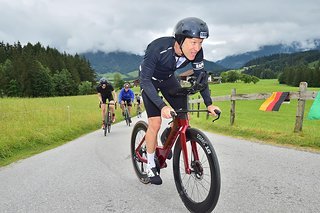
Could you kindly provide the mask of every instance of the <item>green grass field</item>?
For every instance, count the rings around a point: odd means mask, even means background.
[[[60,145],[85,134],[101,128],[101,110],[98,106],[98,100],[97,95],[90,95],[88,96],[60,97],[48,98],[8,98],[0,99],[0,166],[5,165],[12,162]],[[116,115],[119,120],[121,113],[118,108]]]
[[[296,147],[305,148],[312,150],[320,150],[320,134],[317,130],[320,125],[320,120],[308,120],[307,116],[313,101],[311,100],[306,101],[303,126],[303,131],[299,133],[294,133],[295,119],[297,107],[297,100],[291,100],[289,104],[282,104],[279,111],[270,112],[260,111],[259,108],[265,100],[249,100],[247,101],[236,101],[236,116],[234,125],[230,127],[230,110],[231,104],[229,101],[223,102],[215,102],[214,104],[220,107],[223,113],[220,120],[212,124],[210,120],[204,122],[205,118],[205,115],[201,115],[199,119],[194,115],[191,124],[204,130],[253,140]],[[276,80],[262,80],[255,84],[250,84],[238,83],[234,84],[230,83],[211,85],[212,96],[230,95],[233,88],[236,88],[237,94],[245,94],[265,92],[274,92],[279,91],[288,92],[299,91],[299,87],[290,87],[283,85],[279,85]],[[319,88],[308,88],[309,91],[319,91]]]
[[[6,165],[10,163],[58,146],[101,127],[101,113],[98,107],[98,100],[96,95],[91,95],[87,96],[62,97],[46,98],[0,98],[0,166]],[[267,142],[277,144],[284,144],[296,147],[302,147],[310,149],[320,150],[320,134],[317,130],[320,125],[320,120],[316,121],[307,120],[306,117],[312,103],[312,101],[307,101],[305,111],[305,119],[303,125],[303,131],[300,133],[293,133],[297,103],[296,100],[292,100],[290,104],[283,104],[278,112],[264,112],[258,110],[264,100],[257,100],[253,101],[236,101],[236,114],[235,125],[231,127],[229,121],[230,102],[215,102],[222,109],[222,115],[220,120],[212,124],[210,120],[206,120],[204,113],[200,118],[192,116],[191,124],[204,130],[217,133]],[[237,93],[250,93],[284,91],[298,91],[298,88],[285,86],[277,84],[276,80],[262,80],[255,85],[242,83],[226,84],[220,84],[210,85],[212,96],[229,95],[232,88],[236,88]],[[121,120],[121,112],[119,108],[116,114],[118,119],[117,121]],[[319,91],[319,88],[308,88],[308,90],[314,90]],[[133,88],[136,93],[138,88]]]

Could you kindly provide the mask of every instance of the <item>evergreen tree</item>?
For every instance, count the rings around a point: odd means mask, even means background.
[[[53,79],[54,94],[58,96],[65,96],[76,95],[78,92],[78,88],[74,81],[73,81],[72,77],[70,73],[67,69],[63,69],[63,70],[59,72],[59,71],[54,74]]]
[[[114,85],[113,85],[115,89],[121,89],[123,86],[125,82],[124,81],[119,73],[115,73],[114,76]]]
[[[79,91],[79,95],[85,95],[92,94],[94,91],[92,87],[92,83],[88,81],[84,81],[82,82],[81,82],[78,89]]]
[[[50,70],[47,68],[43,67],[43,66],[40,62],[36,61],[35,71],[32,73],[31,80],[32,97],[45,97],[52,96],[53,94],[53,85],[52,78],[50,75]]]

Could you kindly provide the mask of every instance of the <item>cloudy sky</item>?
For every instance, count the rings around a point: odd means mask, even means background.
[[[210,36],[204,43],[205,58],[212,61],[216,61],[230,55],[255,50],[260,46],[265,45],[282,43],[289,44],[294,41],[300,41],[306,47],[311,47],[313,39],[320,38],[320,0],[202,0],[195,1],[189,0],[68,0],[0,0],[0,41],[11,44],[18,42],[22,44],[39,42],[44,46],[49,46],[70,54],[101,50],[107,52],[118,50],[142,54],[148,43],[159,36],[171,36],[173,28],[178,21],[183,18],[193,16],[201,18],[208,24],[210,31]]]

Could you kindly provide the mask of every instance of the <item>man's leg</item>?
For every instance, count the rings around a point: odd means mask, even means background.
[[[155,162],[155,152],[157,144],[157,135],[160,128],[161,122],[161,117],[151,117],[149,118],[148,119],[148,128],[145,137],[147,149],[147,158],[148,162],[147,167],[148,175],[152,184],[154,184],[158,185],[162,184],[162,181],[157,171],[156,165]]]
[[[112,101],[111,99],[110,104],[109,106],[112,117],[112,122],[115,122],[115,103],[113,99]]]
[[[124,101],[122,99],[120,102],[120,106],[122,111],[122,115],[124,116]]]
[[[101,110],[102,114],[101,112],[102,116],[102,128],[105,128],[105,120],[106,108],[106,104],[102,103],[101,106]]]
[[[132,102],[130,101],[125,102],[127,103],[129,116],[129,122],[132,123],[131,118],[131,114]]]

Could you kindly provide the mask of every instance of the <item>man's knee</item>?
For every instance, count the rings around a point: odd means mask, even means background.
[[[153,118],[149,118],[148,121],[148,126],[152,132],[158,132],[161,126],[161,118],[159,117],[151,117]]]

